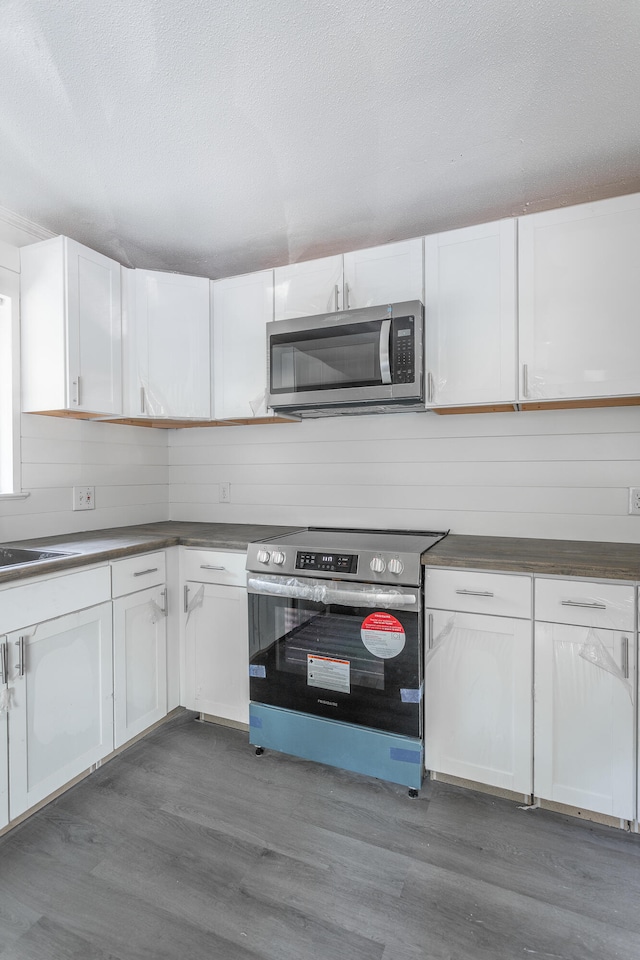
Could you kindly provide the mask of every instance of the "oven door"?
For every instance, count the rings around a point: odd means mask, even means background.
[[[250,667],[250,693],[252,701],[417,738],[421,736],[422,676],[422,626],[420,596],[417,589],[322,580],[250,574],[248,580]]]

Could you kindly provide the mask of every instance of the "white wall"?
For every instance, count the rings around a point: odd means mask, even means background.
[[[0,499],[0,542],[166,519],[168,515],[167,431],[129,426],[24,414],[21,419],[22,487],[31,494],[24,500]],[[95,510],[72,512],[72,489],[73,485],[95,485]]]
[[[640,407],[448,416],[425,413],[315,420],[296,424],[173,430],[169,439],[170,513],[171,519],[322,525],[342,525],[428,529],[451,529],[451,533],[640,542],[640,517],[627,516],[628,486],[640,484]],[[218,483],[231,483],[231,503],[218,503]]]

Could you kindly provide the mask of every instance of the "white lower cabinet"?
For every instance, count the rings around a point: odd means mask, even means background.
[[[9,732],[10,813],[12,820],[82,773],[113,750],[113,687],[111,602],[105,603],[7,634],[11,696],[8,722]]]
[[[427,611],[430,641],[425,658],[425,765],[430,770],[527,795],[532,792],[532,645],[530,620],[447,611]]]
[[[185,628],[185,650],[187,707],[223,719],[248,724],[249,703],[247,598],[245,589],[213,584],[200,584],[191,582],[186,585],[192,605]]]
[[[535,623],[535,779],[534,790],[537,797],[629,820],[636,817],[635,803],[634,706],[635,646],[634,633],[567,624]]]
[[[115,599],[113,603],[114,651],[114,746],[119,747],[164,717],[167,712],[167,651],[166,588],[158,586]]]
[[[9,807],[8,803],[9,795],[8,770],[8,725],[7,720],[8,716],[6,698],[7,698],[6,667],[7,646],[5,638],[0,638],[0,645],[0,829],[7,825],[9,818]]]
[[[185,706],[220,719],[247,724],[249,719],[249,687],[247,595],[244,583],[244,554],[212,552],[209,559],[205,551],[186,551],[183,572],[192,575],[201,569],[203,583],[189,578],[184,584],[184,620]]]

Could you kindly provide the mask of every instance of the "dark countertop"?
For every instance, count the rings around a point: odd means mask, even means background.
[[[640,581],[640,544],[450,535],[422,556],[423,565],[431,566],[604,579]],[[214,549],[245,550],[249,542],[292,532],[301,526],[163,521],[154,523],[113,528],[13,542],[4,546],[34,547],[72,553],[76,555],[34,563],[20,567],[0,568],[0,584],[73,568],[90,563],[101,562],[178,545],[193,546]]]
[[[449,535],[421,556],[424,566],[448,567],[588,578],[640,581],[640,544],[476,536]]]
[[[57,572],[89,563],[101,562],[178,545],[192,546],[215,549],[246,550],[249,542],[292,532],[301,527],[252,524],[210,523],[175,521],[164,521],[139,525],[110,528],[66,535],[60,535],[1,544],[7,546],[67,552],[75,555],[56,559],[32,563],[20,567],[0,568],[0,583],[19,580],[52,572]]]

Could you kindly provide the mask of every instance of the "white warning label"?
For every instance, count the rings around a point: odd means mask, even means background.
[[[397,618],[385,612],[378,611],[367,616],[361,625],[361,637],[365,646],[373,655],[382,659],[390,659],[398,655],[405,648],[406,636],[402,625]]]
[[[341,692],[350,693],[350,661],[307,654],[307,684],[311,686]]]

